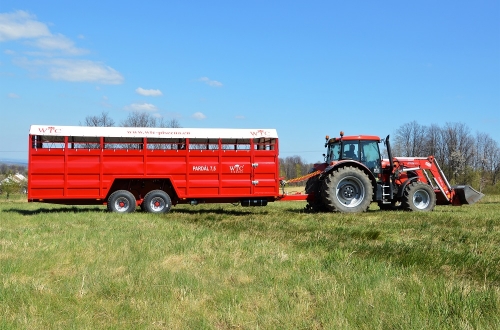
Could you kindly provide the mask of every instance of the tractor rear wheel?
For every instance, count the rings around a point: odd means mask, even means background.
[[[402,208],[409,211],[420,211],[425,212],[432,211],[436,204],[436,196],[434,191],[431,186],[420,181],[416,181],[408,185],[405,189],[402,199]]]
[[[348,166],[336,169],[325,178],[322,187],[322,196],[323,202],[326,208],[331,211],[348,213],[365,212],[369,207],[373,197],[373,190],[370,178],[361,170],[357,168]]]
[[[312,200],[308,200],[308,205],[307,203],[306,209],[314,212],[318,212],[327,211],[327,210],[323,203],[321,196],[321,182],[319,179],[319,175],[317,175],[308,179],[306,183],[305,190],[306,194],[313,194],[314,198]]]

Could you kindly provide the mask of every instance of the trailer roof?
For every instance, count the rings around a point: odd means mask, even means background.
[[[142,127],[98,127],[76,126],[31,125],[30,130],[30,135],[59,136],[74,136],[103,137],[143,137],[166,138],[229,138],[233,139],[262,138],[278,138],[276,129],[239,129],[217,128],[164,128]]]

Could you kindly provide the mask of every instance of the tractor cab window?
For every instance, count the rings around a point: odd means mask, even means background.
[[[337,142],[338,143],[333,143],[328,145],[327,159],[325,160],[328,162],[334,161],[338,161],[340,158],[341,145]]]
[[[359,160],[358,145],[358,141],[344,141],[343,155],[342,158],[345,159]]]
[[[361,151],[361,162],[365,164],[369,168],[372,173],[378,173],[381,167],[381,160],[380,156],[379,145],[377,141],[360,141]]]

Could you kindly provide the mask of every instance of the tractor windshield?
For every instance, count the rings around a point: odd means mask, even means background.
[[[336,143],[329,144],[328,147],[327,155],[326,160],[328,163],[332,161],[336,161],[340,160],[341,144],[338,142],[334,142]]]

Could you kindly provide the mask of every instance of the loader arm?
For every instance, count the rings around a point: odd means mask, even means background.
[[[430,156],[428,157],[396,157],[395,160],[400,166],[400,170],[405,172],[412,171],[418,174],[419,180],[428,184],[434,189],[437,199],[437,203],[442,205],[451,204],[457,206],[465,204],[473,204],[480,200],[484,195],[467,185],[451,186],[434,156]]]

